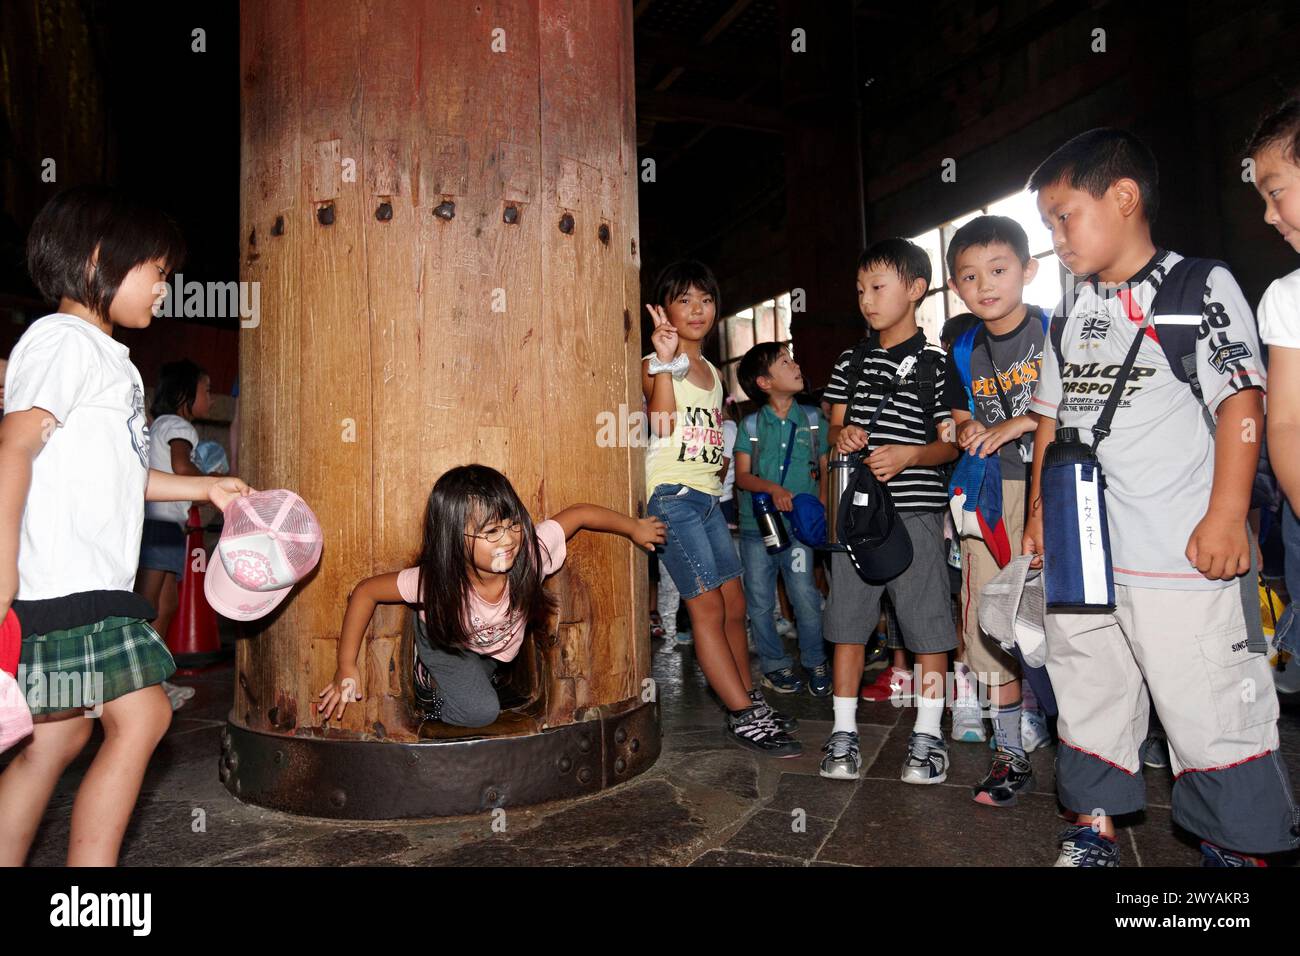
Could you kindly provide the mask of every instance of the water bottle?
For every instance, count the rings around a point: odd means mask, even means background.
[[[1045,451],[1041,482],[1043,509],[1043,574],[1046,603],[1049,610],[1067,612],[1114,611],[1115,589],[1105,502],[1105,477],[1091,447],[1080,440],[1077,428],[1057,428],[1055,439]]]
[[[860,453],[848,454],[833,452],[830,459],[828,474],[828,492],[826,505],[827,515],[827,550],[836,551],[847,551],[847,546],[839,541],[839,519],[843,497],[852,482],[853,470],[860,460]]]
[[[782,552],[790,547],[791,539],[784,522],[769,493],[755,492],[752,496],[754,516],[761,536],[768,553],[774,555]]]

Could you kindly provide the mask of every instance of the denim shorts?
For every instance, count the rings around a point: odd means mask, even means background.
[[[657,546],[656,550],[676,585],[683,600],[689,600],[742,575],[742,566],[720,506],[720,499],[680,484],[661,484],[654,488],[647,507],[647,514],[662,519],[666,526],[666,545]]]
[[[144,568],[169,572],[177,575],[178,579],[183,575],[187,554],[187,539],[184,532],[176,522],[151,519],[145,519],[143,526],[140,559],[140,566]]]

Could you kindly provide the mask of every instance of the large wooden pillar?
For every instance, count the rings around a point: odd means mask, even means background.
[[[409,704],[410,614],[403,606],[380,608],[362,651],[365,700],[329,729],[321,728],[314,701],[334,673],[338,632],[349,591],[363,577],[409,565],[418,551],[424,505],[435,479],[450,467],[478,461],[507,474],[536,520],[581,501],[635,514],[644,495],[641,449],[598,446],[598,415],[639,408],[639,296],[631,7],[612,0],[336,0],[298,4],[243,0],[241,14],[243,280],[261,283],[261,321],[241,331],[242,472],[256,488],[294,488],[314,507],[326,535],[322,564],[277,615],[246,630],[237,653],[237,688],[221,773],[243,799],[301,812],[374,817],[454,813],[588,792],[640,771],[658,754],[658,727],[642,686],[649,673],[645,556],[623,539],[587,533],[572,541],[567,564],[551,583],[561,602],[558,618],[516,668],[517,691],[528,701],[482,732],[414,720]]]

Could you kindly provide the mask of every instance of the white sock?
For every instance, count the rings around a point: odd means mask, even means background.
[[[922,733],[941,738],[941,721],[945,706],[944,697],[930,698],[921,697],[919,691],[915,699],[917,714],[913,732]]]
[[[856,715],[858,703],[857,695],[850,697],[832,696],[834,718],[833,733],[842,731],[851,732],[857,732]]]

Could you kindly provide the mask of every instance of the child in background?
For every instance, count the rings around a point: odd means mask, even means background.
[[[199,476],[204,473],[193,462],[194,451],[200,442],[192,421],[205,417],[210,409],[210,384],[208,375],[192,361],[186,359],[163,365],[151,409],[153,419],[150,429],[150,467],[161,472],[185,476]],[[186,531],[190,502],[150,503],[146,507],[135,591],[157,608],[157,617],[149,622],[164,638],[178,606],[178,583],[184,572],[187,558]]]
[[[830,595],[825,608],[824,635],[833,645],[833,730],[824,748],[821,776],[838,779],[858,779],[861,765],[856,715],[869,631],[866,623],[878,620],[882,595],[888,594],[900,622],[905,647],[914,653],[921,686],[914,688],[917,715],[901,774],[904,783],[936,785],[946,780],[949,754],[940,728],[944,707],[948,653],[956,647],[943,536],[943,518],[949,493],[939,468],[957,457],[957,450],[937,426],[950,416],[939,395],[945,357],[942,350],[928,344],[916,321],[916,308],[928,289],[931,270],[928,254],[911,242],[896,237],[876,243],[864,251],[858,263],[857,288],[860,311],[874,336],[861,347],[844,351],[835,365],[824,397],[833,404],[829,440],[841,454],[865,450],[864,464],[888,490],[911,540],[913,560],[905,570],[885,584],[869,584],[858,575],[847,552],[832,552]],[[878,418],[870,434],[864,428]]]
[[[1027,412],[1040,374],[1047,319],[1043,310],[1022,302],[1023,291],[1037,273],[1038,262],[1030,256],[1026,233],[1014,220],[999,216],[981,216],[958,228],[948,246],[949,285],[978,321],[957,337],[950,351],[944,394],[955,424],[958,443],[966,454],[986,459],[997,455],[994,473],[1000,477],[1003,522],[1008,540],[1019,543],[1023,535],[1027,484],[1026,462],[1032,459],[1028,439],[1038,424]],[[974,791],[975,801],[992,806],[1013,806],[1020,794],[1032,791],[1035,779],[1026,753],[1051,740],[1041,713],[1030,718],[1022,703],[1020,664],[979,627],[980,590],[996,575],[1001,565],[985,540],[969,536],[962,538],[960,618],[967,664],[989,691],[996,746],[990,771]],[[954,735],[958,734],[958,708],[954,708]]]
[[[377,604],[404,602],[417,608],[413,682],[417,704],[427,718],[463,727],[484,727],[496,721],[501,707],[492,679],[498,663],[515,660],[528,633],[546,627],[555,601],[543,588],[543,581],[564,563],[568,539],[583,529],[620,534],[647,550],[664,540],[663,523],[655,518],[636,519],[592,504],[573,505],[535,526],[506,476],[481,464],[453,468],[436,481],[425,508],[422,549],[415,566],[365,579],[350,593],[340,635],[334,679],[321,691],[318,709],[325,721],[341,718],[348,702],[362,700],[358,662],[363,638]]]
[[[1153,700],[1166,734],[1175,778],[1170,805],[1174,822],[1200,837],[1206,866],[1260,866],[1257,855],[1292,850],[1300,844],[1287,769],[1278,749],[1278,704],[1261,628],[1246,520],[1263,428],[1264,377],[1255,322],[1234,278],[1221,264],[1208,271],[1199,289],[1175,281],[1183,256],[1156,247],[1150,234],[1159,203],[1156,160],[1142,141],[1120,129],[1093,129],[1065,143],[1036,169],[1029,182],[1059,258],[1078,278],[1052,322],[1031,410],[1041,416],[1034,440],[1033,488],[1022,553],[1041,554],[1045,516],[1040,491],[1043,460],[1060,424],[1090,443],[1117,370],[1139,348],[1110,430],[1095,447],[1103,474],[1116,607],[1112,613],[1073,614],[1050,611],[1045,615],[1047,663],[1059,710],[1056,770],[1059,800],[1078,817],[1062,835],[1058,866],[1118,866],[1120,853],[1112,817],[1141,810],[1146,802],[1141,755]],[[1184,334],[1188,306],[1179,300],[1167,314],[1155,301],[1165,285],[1192,294],[1202,316],[1194,339]]]
[[[697,659],[710,685],[728,711],[725,728],[729,742],[771,756],[790,757],[802,752],[801,744],[786,732],[795,722],[772,710],[751,680],[745,625],[745,605],[740,562],[720,506],[721,482],[718,474],[724,451],[721,377],[700,351],[717,318],[718,283],[708,267],[696,261],[681,261],[667,266],[655,284],[655,305],[647,305],[655,326],[651,338],[655,351],[643,359],[643,390],[648,402],[651,442],[647,455],[648,514],[664,519],[668,537],[660,555],[688,608]]]
[[[1284,517],[1284,535],[1295,536],[1295,515],[1300,506],[1300,268],[1271,283],[1259,305],[1260,338],[1269,348],[1270,389],[1267,428],[1270,462],[1288,501],[1289,511]],[[1248,145],[1247,154],[1255,163],[1255,185],[1265,204],[1265,219],[1296,252],[1300,252],[1300,96],[1286,101],[1261,122]],[[1300,601],[1300,593],[1292,592],[1292,598]]]
[[[151,324],[158,286],[183,257],[184,242],[174,224],[160,212],[108,187],[90,186],[64,190],[49,201],[35,219],[28,239],[28,267],[36,286],[59,310],[29,325],[13,351],[6,378],[8,412],[0,426],[0,620],[13,607],[23,628],[19,678],[33,715],[35,729],[0,776],[0,867],[23,864],[57,781],[92,736],[92,717],[99,717],[105,737],[80,783],[72,809],[67,864],[114,866],[151,756],[170,724],[172,708],[160,684],[176,669],[169,651],[148,622],[155,610],[132,590],[138,562],[145,503],[208,500],[221,509],[252,490],[238,478],[188,477],[150,469],[143,384],[126,347],[112,338],[116,326],[141,330]]]
[[[798,693],[803,687],[777,632],[774,620],[777,575],[783,580],[795,614],[801,662],[808,676],[808,691],[817,698],[831,693],[831,676],[822,634],[822,597],[814,579],[814,550],[796,539],[787,522],[792,545],[778,555],[769,554],[758,528],[752,501],[754,492],[767,492],[778,512],[791,512],[795,494],[810,494],[824,501],[828,451],[826,422],[815,407],[799,405],[794,399],[805,387],[803,375],[785,345],[764,342],[750,349],[739,362],[738,376],[741,388],[753,398],[766,397],[766,403],[742,421],[736,445],[736,482],[740,489],[740,534],[746,607],[763,675],[762,684],[780,694]]]

